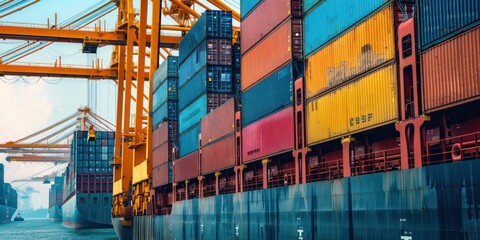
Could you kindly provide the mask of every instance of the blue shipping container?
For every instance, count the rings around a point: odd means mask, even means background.
[[[262,1],[260,0],[241,0],[240,3],[240,7],[241,17],[242,21],[257,5]]]
[[[180,64],[179,69],[179,87],[181,87],[187,82],[195,76],[198,71],[204,67],[207,63],[206,44],[204,40],[195,50],[192,54],[185,59],[185,61]]]
[[[183,133],[180,133],[179,138],[179,156],[182,157],[187,155],[191,153],[199,148],[199,140],[200,128],[200,124],[196,124],[189,129]]]
[[[179,66],[178,57],[176,56],[168,56],[162,63],[159,67],[155,72],[153,76],[153,89],[156,90],[160,85],[160,84],[168,78],[178,78],[178,71]]]
[[[179,132],[181,133],[188,129],[192,126],[198,123],[200,123],[201,118],[203,118],[207,113],[207,96],[208,95],[204,94],[187,107],[186,108],[181,110],[180,113],[179,128],[180,128]]]
[[[290,63],[265,78],[246,91],[242,95],[242,126],[245,126],[272,113],[291,105],[293,101],[293,86],[292,65]]]
[[[227,12],[214,10],[206,10],[202,15],[188,33],[184,36],[179,44],[179,60],[182,64],[184,61],[196,47],[208,37],[217,38],[232,38],[232,16],[231,12]]]
[[[316,50],[337,37],[351,27],[365,18],[372,14],[382,6],[389,4],[393,0],[371,0],[367,1],[351,0],[338,1],[332,0],[325,0],[318,4],[307,13],[304,19],[304,37],[305,55],[308,55],[312,53]]]
[[[201,95],[206,92],[211,93],[232,93],[232,70],[230,67],[220,66],[210,66],[208,65],[202,69],[189,81],[180,88],[179,92],[179,108],[183,109],[195,99]]]
[[[153,126],[155,126],[165,121],[177,121],[179,117],[178,106],[178,101],[172,100],[174,101],[168,101],[163,103],[158,109],[153,112]]]
[[[308,10],[310,10],[313,6],[319,2],[321,1],[319,0],[304,0],[304,10],[303,8],[304,13],[308,12]]]
[[[417,0],[419,20],[417,23],[418,29],[420,30],[421,48],[423,50],[446,40],[449,38],[480,24],[480,0],[459,0],[451,1],[429,0]]]
[[[162,82],[162,84],[154,91],[152,99],[152,105],[153,111],[155,111],[166,101],[178,100],[178,91],[177,86],[178,82],[178,78],[168,78],[167,81]]]

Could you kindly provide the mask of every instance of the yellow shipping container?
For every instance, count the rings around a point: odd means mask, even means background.
[[[395,47],[393,15],[393,6],[390,5],[374,15],[330,44],[323,48],[307,59],[306,80],[306,98],[309,99],[332,87],[347,81],[353,77],[365,72],[390,60],[395,57]]]
[[[306,112],[307,143],[310,145],[346,135],[378,125],[389,123],[398,120],[398,107],[396,79],[396,65],[391,65],[374,72],[358,80],[307,103]]]

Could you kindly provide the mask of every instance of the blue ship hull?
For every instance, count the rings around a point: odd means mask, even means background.
[[[75,194],[62,205],[62,213],[63,223],[68,226],[75,228],[99,228],[112,227],[110,215],[111,213],[111,193],[97,193],[93,194]]]
[[[0,205],[0,224],[3,223],[10,222],[13,215],[17,209],[15,208],[4,205]]]

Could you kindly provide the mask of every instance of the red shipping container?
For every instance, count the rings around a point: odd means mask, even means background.
[[[480,26],[474,29],[436,46],[423,53],[421,57],[424,106],[424,110],[427,112],[478,99],[480,99]]]
[[[172,150],[169,146],[168,142],[163,143],[161,146],[154,149],[153,148],[152,155],[152,166],[155,167],[167,162],[168,162],[169,157],[171,154]]]
[[[158,147],[164,143],[168,140],[168,122],[167,122],[160,124],[158,128],[157,128],[153,131],[152,142],[152,148],[154,149]]]
[[[201,172],[203,175],[223,169],[235,166],[235,135],[232,135],[226,138],[216,142],[208,145],[202,148],[201,161]]]
[[[202,146],[209,144],[209,143],[234,132],[235,116],[235,101],[236,100],[232,99],[227,102],[205,116],[201,121],[201,142]]]
[[[294,145],[294,116],[293,107],[289,107],[274,114],[248,125],[242,129],[242,155],[244,163],[256,160],[293,149]]]
[[[153,166],[152,179],[152,185],[154,188],[162,186],[169,184],[169,174],[171,174],[169,171],[169,165],[168,163],[164,163],[164,164],[154,167]]]
[[[179,159],[174,161],[174,181],[177,182],[183,181],[188,179],[195,178],[199,176],[198,155],[198,151],[194,151],[194,152]]]
[[[265,0],[258,5],[241,23],[241,52],[242,54],[249,50],[253,46],[284,20],[290,16],[291,6],[290,4],[292,0]]]
[[[291,42],[291,20],[286,21],[273,32],[265,38],[249,51],[242,56],[241,61],[241,86],[243,91],[264,77],[292,59]]]

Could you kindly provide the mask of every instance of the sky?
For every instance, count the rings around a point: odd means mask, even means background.
[[[92,99],[96,98],[94,106],[89,106],[99,115],[115,124],[116,98],[116,84],[109,80],[97,81],[93,83],[96,87],[96,91],[88,90],[89,82],[85,79],[69,79],[25,77],[20,78],[12,76],[0,77],[0,143],[17,140],[46,127],[74,113],[78,108],[92,103]],[[107,0],[41,0],[41,1],[21,11],[0,19],[0,22],[17,22],[46,24],[48,18],[52,24],[56,12],[60,23],[72,17],[93,5]],[[112,50],[112,46],[100,47],[97,54],[81,54],[81,44],[61,43],[53,43],[55,44],[15,62],[52,63],[61,56],[63,64],[89,65],[96,58],[103,59],[103,66],[108,67]],[[62,168],[62,166],[53,167],[52,163],[9,163],[5,161],[6,154],[0,154],[0,162],[5,165],[5,178],[7,182],[30,177],[36,174],[42,176]],[[48,190],[50,186],[42,183],[14,183],[14,187],[25,188],[29,185],[40,192],[32,194],[32,204],[33,209],[48,207]],[[26,42],[24,41],[0,40],[0,55]],[[116,9],[101,19],[107,24],[107,29],[114,29],[116,18]],[[238,11],[239,0],[226,0],[226,4],[234,4],[234,9]],[[173,24],[172,20],[162,17],[162,24]],[[134,0],[134,4],[138,4],[138,0]],[[233,24],[238,26],[238,22]]]

